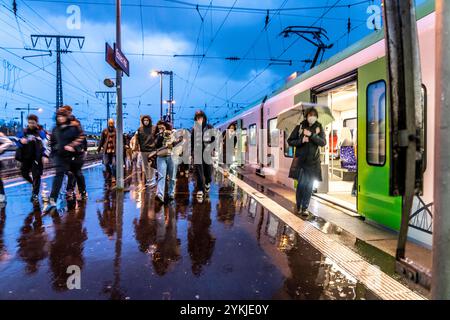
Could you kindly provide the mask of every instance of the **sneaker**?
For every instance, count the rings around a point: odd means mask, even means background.
[[[37,202],[39,202],[39,196],[37,194],[33,194],[31,197],[30,201],[34,203]]]
[[[2,194],[0,194],[0,204],[6,204],[7,200],[6,202],[6,195]]]
[[[205,190],[208,194],[210,190],[210,184],[205,184]]]
[[[80,199],[83,200],[87,200],[88,199],[88,195],[86,191],[83,191],[81,194]]]
[[[173,194],[169,194],[168,197],[169,200],[174,200],[175,199],[175,195]]]
[[[303,209],[299,210],[299,214],[304,217],[310,216],[309,215],[309,210],[308,212],[307,208],[301,208]]]
[[[197,198],[203,198],[204,194],[203,191],[198,191],[196,195],[197,195]]]

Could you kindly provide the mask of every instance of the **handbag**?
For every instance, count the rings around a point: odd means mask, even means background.
[[[295,156],[293,160],[290,168],[288,177],[292,179],[298,179],[298,174],[297,174],[300,167],[300,158],[296,156]]]

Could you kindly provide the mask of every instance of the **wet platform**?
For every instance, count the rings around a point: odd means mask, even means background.
[[[321,195],[313,196],[311,203],[311,211],[315,216],[310,218],[310,222],[314,224],[325,232],[330,233],[336,233],[337,230],[341,235],[340,240],[353,249],[364,253],[364,251],[370,252],[369,257],[377,256],[385,261],[380,263],[389,269],[394,269],[397,242],[398,234],[381,226],[362,220],[352,212],[325,200]],[[295,190],[274,182],[269,179],[265,179],[248,170],[237,168],[237,175],[246,182],[254,186],[270,196],[286,208],[294,211],[295,203]],[[419,265],[431,271],[432,263],[432,251],[423,245],[408,240],[406,248],[407,257]]]
[[[371,266],[357,255],[346,254],[344,264],[336,263],[340,258],[330,251],[340,252],[333,241],[316,233],[308,222],[293,216],[284,219],[279,208],[269,209],[274,204],[254,191],[216,174],[209,196],[200,202],[193,196],[194,185],[187,177],[180,177],[177,182],[177,195],[174,201],[162,204],[154,198],[155,190],[144,186],[141,174],[127,174],[126,192],[119,192],[105,185],[101,166],[95,165],[85,170],[89,199],[72,205],[60,200],[58,213],[42,216],[42,207],[34,207],[29,201],[31,191],[30,186],[19,181],[6,181],[8,205],[0,212],[0,299],[182,299],[195,300],[218,299],[337,299],[422,298],[388,276],[375,270],[376,279],[368,279],[367,274],[375,274]],[[80,269],[80,289],[68,289],[71,265]],[[52,179],[51,175],[44,180],[44,192],[48,191]],[[379,288],[387,286],[390,295],[380,295]]]

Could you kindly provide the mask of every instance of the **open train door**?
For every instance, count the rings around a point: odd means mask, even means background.
[[[400,230],[402,200],[401,196],[393,196],[390,191],[391,165],[391,142],[389,134],[389,123],[390,122],[387,76],[386,58],[380,58],[358,69],[358,142],[357,159],[358,165],[357,188],[358,193],[357,202],[358,212],[366,218],[395,230]]]

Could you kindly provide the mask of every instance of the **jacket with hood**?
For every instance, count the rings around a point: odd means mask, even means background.
[[[64,158],[76,157],[78,158],[82,157],[84,150],[84,144],[83,142],[85,137],[80,127],[71,121],[69,119],[66,123],[62,124],[58,124],[53,130],[51,135],[50,144],[52,155]],[[65,146],[70,146],[74,148],[76,152],[70,152],[64,149]]]
[[[17,134],[18,141],[16,143],[17,147],[21,149],[22,157],[23,160],[35,160],[40,161],[44,157],[49,157],[50,153],[48,146],[47,134],[44,129],[40,125],[34,129],[26,128],[22,131]],[[19,141],[23,138],[28,139],[28,143],[23,144]]]
[[[191,151],[193,155],[195,148],[201,148],[202,152],[205,150],[207,145],[212,143],[215,141],[215,137],[212,135],[209,140],[205,135],[205,132],[208,130],[213,129],[213,126],[208,123],[206,115],[203,111],[201,111],[196,113],[196,118],[193,119],[196,120],[197,116],[200,115],[204,118],[204,120],[202,124],[202,133],[196,133],[196,127],[195,123],[194,126],[191,131]]]
[[[152,126],[152,121],[150,116],[146,115],[142,117],[141,121],[141,125],[140,127],[135,134],[136,136],[137,143],[141,152],[151,152],[155,150],[155,145],[156,141],[155,130],[156,130],[154,126]],[[149,120],[149,125],[145,126],[143,122],[145,118]]]

